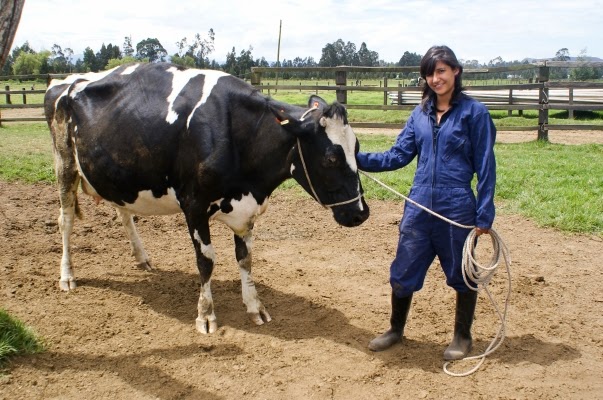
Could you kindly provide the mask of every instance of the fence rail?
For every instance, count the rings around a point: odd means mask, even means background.
[[[567,110],[569,117],[573,119],[575,110],[596,111],[603,110],[603,83],[587,82],[549,82],[550,67],[576,68],[585,67],[603,67],[603,62],[577,62],[546,61],[536,63],[502,67],[471,69],[463,70],[468,74],[510,72],[531,69],[537,69],[536,83],[484,86],[471,86],[466,88],[469,94],[482,102],[491,110],[507,110],[510,116],[515,109],[521,114],[526,110],[538,110],[538,125],[531,127],[505,127],[504,130],[537,130],[539,140],[548,140],[548,130],[594,130],[603,130],[603,126],[595,125],[549,125],[549,110]],[[358,72],[399,73],[418,72],[418,67],[355,67],[342,66],[330,68],[335,78],[335,85],[320,90],[334,90],[338,101],[350,109],[387,110],[404,110],[413,109],[420,101],[422,88],[401,85],[390,87],[384,77],[383,87],[368,87],[348,85],[348,73]],[[262,73],[286,71],[292,72],[312,72],[312,68],[262,68],[252,68],[251,84],[260,89],[288,90],[301,88],[288,85],[261,85]],[[383,91],[383,105],[347,105],[347,97],[349,91]],[[354,123],[354,127],[400,127],[396,124],[364,123]],[[323,67],[319,72],[326,72]],[[312,86],[305,90],[313,90]]]
[[[576,68],[581,67],[603,67],[603,62],[573,62],[547,61],[531,64],[527,64],[504,67],[465,69],[466,74],[479,74],[509,72],[530,69],[537,69],[536,83],[471,86],[466,87],[467,94],[484,103],[489,110],[507,110],[509,115],[516,110],[521,116],[524,110],[535,110],[539,112],[538,125],[527,127],[505,127],[504,130],[515,131],[538,131],[538,139],[548,140],[548,130],[603,130],[603,125],[566,124],[562,125],[553,125],[548,123],[549,110],[567,110],[570,120],[574,115],[574,111],[603,111],[603,83],[591,82],[549,82],[550,67]],[[358,67],[341,66],[335,67],[252,68],[251,84],[261,91],[282,90],[317,91],[334,91],[338,101],[346,105],[347,109],[376,110],[412,110],[420,101],[422,88],[415,86],[389,86],[387,77],[383,78],[383,86],[360,86],[348,83],[348,73],[358,72],[379,74],[390,73],[418,73],[418,67]],[[283,71],[294,72],[326,72],[335,77],[335,85],[321,85],[261,84],[262,73]],[[2,109],[43,108],[43,104],[28,104],[27,95],[44,94],[46,90],[25,90],[12,90],[7,86],[0,94],[5,96],[7,104],[0,104],[0,125],[4,122],[29,121],[44,121],[44,117],[2,117]],[[374,92],[383,92],[383,104],[347,104],[347,95],[355,91]],[[42,75],[23,75],[0,78],[24,81],[33,79],[44,80],[48,83],[54,78],[65,78],[67,74],[46,74]],[[354,127],[381,128],[399,128],[401,124],[390,124],[374,122],[361,123],[356,121]],[[12,96],[22,96],[22,104],[12,104]]]

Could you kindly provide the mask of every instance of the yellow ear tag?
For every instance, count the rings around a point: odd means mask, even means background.
[[[280,122],[281,125],[285,125],[289,123],[289,120],[284,120]]]

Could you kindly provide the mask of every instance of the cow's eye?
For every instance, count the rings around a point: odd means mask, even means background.
[[[338,154],[341,152],[341,148],[335,147],[331,147],[333,148],[328,149],[323,159],[322,163],[324,167],[329,168],[336,167],[340,165],[340,162],[342,154]]]

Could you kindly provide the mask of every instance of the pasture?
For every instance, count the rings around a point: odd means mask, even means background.
[[[568,399],[599,398],[603,393],[603,298],[601,294],[603,240],[598,207],[580,217],[596,222],[585,233],[567,233],[576,229],[541,221],[542,213],[532,216],[523,207],[533,196],[531,207],[559,211],[564,201],[576,210],[576,199],[566,195],[590,187],[595,198],[601,194],[601,133],[579,132],[580,138],[599,145],[563,146],[568,134],[550,135],[553,145],[511,144],[511,136],[500,132],[497,153],[501,173],[509,180],[499,191],[496,228],[511,249],[513,286],[506,340],[477,373],[466,378],[452,378],[442,372],[442,353],[452,336],[454,293],[446,285],[437,261],[430,270],[424,289],[415,296],[403,344],[383,353],[372,353],[365,347],[370,339],[387,328],[389,315],[388,267],[395,249],[402,202],[376,193],[367,185],[372,216],[359,228],[338,227],[328,212],[296,189],[279,189],[255,230],[253,270],[258,290],[274,321],[258,328],[248,320],[242,302],[231,231],[216,222],[212,227],[216,264],[212,288],[221,326],[214,335],[202,336],[193,328],[200,283],[183,216],[140,217],[137,225],[156,268],[153,274],[136,269],[122,228],[111,207],[81,196],[84,219],[75,223],[73,257],[80,286],[72,293],[61,293],[57,286],[61,246],[57,225],[58,201],[50,167],[50,139],[42,124],[14,125],[20,128],[0,129],[0,170],[4,171],[0,179],[0,289],[5,309],[32,327],[46,340],[46,352],[13,359],[6,374],[0,377],[0,398],[244,399],[360,399],[473,398]],[[480,294],[474,328],[475,354],[485,349],[499,325],[485,294]],[[392,136],[360,135],[362,146],[377,148],[387,145]],[[499,273],[491,286],[499,301],[505,288],[504,274]],[[400,191],[406,192],[410,171],[401,173]],[[21,164],[30,165],[4,176],[7,166]],[[564,187],[562,194],[536,189],[540,187]],[[583,175],[573,187],[563,180]]]

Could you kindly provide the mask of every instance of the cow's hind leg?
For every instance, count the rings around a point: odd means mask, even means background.
[[[66,144],[66,127],[61,125],[61,130],[53,130],[55,141],[54,155],[55,169],[59,193],[60,209],[58,220],[58,224],[62,240],[62,256],[60,268],[59,288],[66,292],[77,287],[71,263],[70,246],[70,238],[73,228],[75,216],[81,216],[78,204],[77,193],[80,177],[76,165],[74,156],[71,150]],[[63,135],[58,136],[56,132]],[[57,140],[59,137],[62,141]]]
[[[132,214],[126,210],[120,208],[116,208],[130,242],[132,253],[136,260],[138,267],[151,271],[152,267],[148,255],[145,250],[134,223]]]
[[[77,284],[74,276],[74,272],[71,264],[70,245],[70,238],[73,228],[75,216],[80,214],[77,199],[77,190],[79,179],[77,175],[66,181],[64,178],[58,177],[59,185],[60,211],[58,220],[58,224],[62,239],[62,256],[60,270],[59,288],[65,292],[76,288]]]
[[[252,231],[250,230],[246,235],[242,236],[234,235],[235,249],[236,258],[238,262],[241,279],[242,289],[242,295],[243,301],[246,306],[251,319],[256,325],[261,325],[272,320],[270,316],[259,299],[255,285],[253,281],[251,272],[252,258]]]

